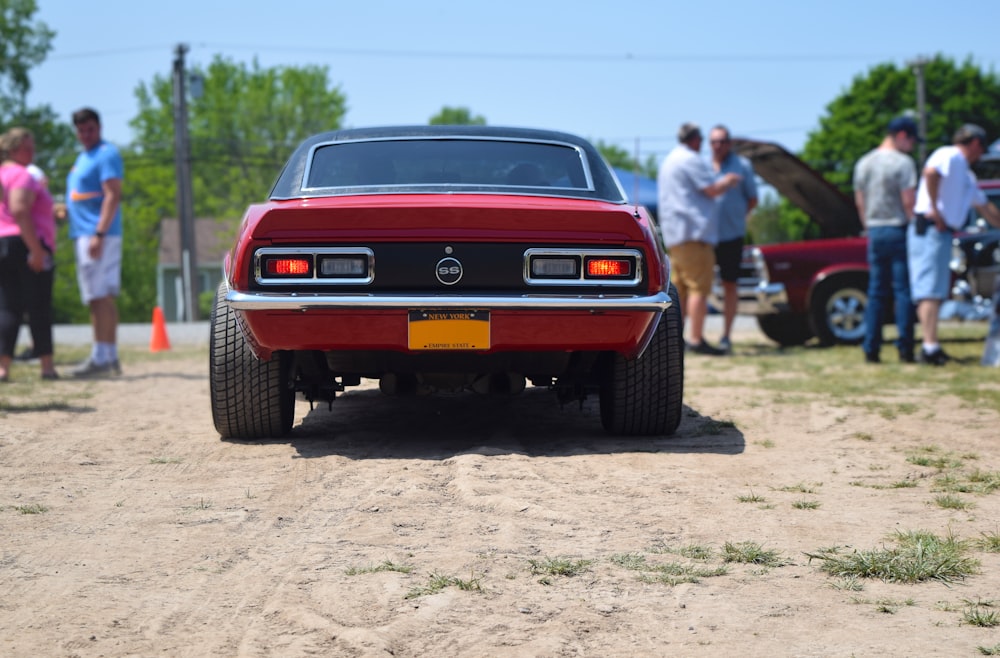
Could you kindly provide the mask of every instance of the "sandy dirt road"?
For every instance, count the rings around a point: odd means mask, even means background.
[[[0,642],[1,656],[971,656],[1000,642],[1000,630],[962,624],[962,611],[975,601],[988,611],[1000,605],[1000,553],[976,552],[980,573],[957,584],[865,582],[860,592],[842,588],[806,555],[828,548],[867,549],[886,545],[890,533],[920,530],[972,539],[998,530],[1000,494],[968,497],[975,506],[956,510],[934,505],[933,471],[906,461],[912,452],[933,443],[991,473],[1000,469],[999,414],[946,399],[920,400],[926,411],[888,418],[878,407],[860,413],[819,397],[779,396],[755,386],[759,371],[749,364],[688,357],[685,420],[674,438],[634,439],[611,438],[601,430],[596,402],[561,407],[547,391],[530,389],[514,399],[451,395],[406,400],[385,397],[373,386],[349,391],[329,410],[298,402],[295,430],[283,441],[222,442],[211,427],[205,350],[186,348],[127,361],[124,377],[90,383],[10,384],[0,392]],[[780,556],[777,567],[723,561],[725,543],[756,543]],[[671,583],[671,567],[700,570],[695,582]]]

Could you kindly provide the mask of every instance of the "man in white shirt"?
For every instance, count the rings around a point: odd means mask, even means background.
[[[989,223],[1000,228],[1000,212],[977,186],[977,180],[971,168],[989,148],[984,128],[974,124],[965,124],[956,131],[952,145],[937,148],[927,160],[917,192],[914,221],[910,225],[907,238],[911,292],[923,333],[923,344],[917,360],[931,365],[942,366],[950,359],[938,343],[938,326],[941,303],[948,295],[950,284],[950,262],[953,232],[963,227],[971,206],[976,208]]]

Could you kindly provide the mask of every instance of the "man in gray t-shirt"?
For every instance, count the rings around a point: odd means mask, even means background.
[[[904,116],[891,120],[886,135],[878,147],[864,155],[857,163],[854,170],[855,199],[860,217],[868,236],[867,255],[869,270],[868,304],[865,310],[865,335],[862,345],[866,361],[879,364],[882,339],[882,319],[891,294],[895,304],[894,316],[899,334],[897,345],[900,361],[914,362],[914,324],[907,263],[906,238],[907,226],[913,214],[917,178],[915,162],[909,155],[919,138],[917,126],[912,118]]]

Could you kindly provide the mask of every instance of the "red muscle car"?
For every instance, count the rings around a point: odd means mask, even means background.
[[[649,213],[629,202],[616,176],[589,141],[561,132],[479,126],[418,126],[342,130],[315,135],[299,145],[280,174],[266,202],[248,208],[225,264],[225,274],[211,319],[210,388],[214,426],[224,438],[280,437],[292,429],[295,396],[331,403],[346,388],[374,378],[386,394],[466,390],[484,393],[516,394],[528,384],[551,388],[562,402],[598,395],[601,421],[608,432],[629,435],[673,434],[682,416],[683,350],[680,312],[667,261],[657,246]]]

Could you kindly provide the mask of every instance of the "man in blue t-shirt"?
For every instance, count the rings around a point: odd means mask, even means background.
[[[716,198],[719,227],[718,242],[715,248],[716,261],[723,287],[723,333],[718,346],[725,351],[731,351],[731,341],[730,336],[739,302],[738,283],[748,214],[756,207],[758,200],[754,171],[749,160],[731,151],[731,140],[728,128],[722,125],[715,125],[709,134],[713,168],[718,177],[733,173],[741,177],[740,183]]]
[[[89,377],[121,373],[117,347],[118,312],[116,298],[120,292],[122,244],[121,196],[123,173],[123,163],[118,149],[102,139],[99,115],[92,108],[83,108],[73,113],[72,117],[78,140],[83,148],[67,177],[67,205],[70,238],[74,241],[78,282],[82,301],[89,306],[94,337],[91,355],[72,373],[78,377]]]

